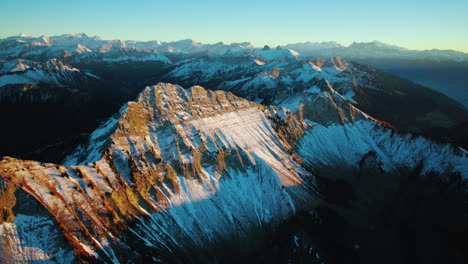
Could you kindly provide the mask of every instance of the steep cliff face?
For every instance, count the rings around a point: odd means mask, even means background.
[[[285,110],[264,107],[222,91],[215,92],[207,91],[200,87],[192,87],[188,92],[177,85],[161,84],[144,90],[136,101],[128,103],[115,118],[110,120],[93,134],[89,144],[80,148],[65,160],[64,165],[50,164],[7,158],[0,163],[1,176],[32,195],[52,214],[79,258],[115,263],[127,259],[145,259],[187,248],[213,248],[230,236],[229,241],[237,241],[248,236],[254,229],[276,223],[292,214],[310,194],[310,174],[299,165],[300,159],[289,153],[294,135],[300,136],[303,132],[304,125],[296,120]],[[147,247],[157,251],[156,256],[147,252]]]

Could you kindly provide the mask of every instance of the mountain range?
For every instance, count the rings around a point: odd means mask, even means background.
[[[412,50],[397,46],[387,44],[377,41],[371,42],[355,42],[347,46],[334,42],[308,42],[284,45],[285,48],[294,50],[302,54],[324,59],[339,56],[354,62],[369,65],[436,90],[467,106],[468,106],[467,78],[468,66],[468,54],[452,50]],[[81,60],[88,61],[110,61],[114,60],[131,61],[143,60],[148,61],[163,61],[170,64],[170,57],[182,54],[191,54],[206,53],[220,55],[229,52],[245,51],[255,47],[248,42],[227,44],[220,42],[213,44],[203,44],[189,39],[171,42],[153,41],[138,41],[104,40],[97,36],[90,37],[82,33],[48,37],[42,36],[37,38],[22,34],[3,39],[0,45],[0,57],[7,60],[20,58],[42,61],[47,58],[69,58],[65,61],[76,63]]]
[[[452,61],[462,63],[468,61],[468,54],[459,51],[449,50],[440,50],[436,49],[428,50],[412,50],[397,46],[384,43],[377,41],[371,42],[354,42],[348,46],[345,46],[335,42],[308,42],[284,45],[284,47],[296,50],[304,54],[315,53],[321,56],[335,56],[339,55],[345,57],[351,58],[372,59],[382,58],[404,59],[412,59],[432,61]]]
[[[309,263],[463,263],[466,259],[466,213],[468,165],[468,111],[464,105],[439,92],[365,64],[353,62],[351,53],[336,54],[327,52],[358,50],[356,57],[373,54],[372,59],[381,59],[379,52],[397,59],[404,56],[433,63],[464,63],[465,54],[450,51],[423,52],[411,51],[377,42],[344,46],[334,43],[306,43],[274,48],[256,48],[248,43],[203,44],[188,40],[169,42],[108,41],[82,34],[34,38],[23,34],[0,40],[0,109],[3,129],[0,139],[0,176],[0,258],[2,263]],[[306,54],[320,49],[321,54]],[[396,56],[389,50],[401,50]]]

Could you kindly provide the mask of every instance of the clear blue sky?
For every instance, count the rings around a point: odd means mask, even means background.
[[[363,42],[376,40],[414,49],[453,49],[468,52],[468,0],[446,0],[442,1],[424,0],[391,0],[387,1],[371,0],[319,0],[289,0],[285,1],[245,0],[132,0],[80,0],[70,1],[48,0],[2,0],[0,4],[0,38],[24,33],[34,36],[70,33],[85,33],[92,36],[98,35],[105,39],[161,40],[166,41],[190,38],[204,43],[249,41],[258,46],[266,44],[275,45],[308,41],[335,41],[347,45],[354,41]]]

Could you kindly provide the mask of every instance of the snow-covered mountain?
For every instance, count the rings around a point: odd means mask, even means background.
[[[85,84],[90,76],[82,72],[78,69],[64,63],[58,59],[51,59],[43,63],[21,59],[17,59],[0,64],[0,87],[8,85],[21,84],[36,84],[43,83],[57,87],[79,87],[85,85]]]
[[[255,104],[228,93],[207,91],[200,87],[193,87],[187,91],[177,85],[161,84],[157,86],[146,88],[135,102],[129,102],[119,113],[91,135],[89,144],[79,149],[65,160],[66,166],[49,164],[44,167],[38,162],[7,159],[1,163],[2,176],[21,186],[47,208],[61,226],[65,227],[64,234],[80,257],[95,259],[111,263],[123,263],[127,259],[157,258],[161,254],[168,254],[183,247],[193,248],[205,246],[216,246],[216,242],[232,235],[246,237],[252,229],[277,222],[293,213],[296,205],[292,204],[292,195],[281,186],[303,186],[294,193],[305,200],[310,173],[303,169],[288,151],[292,147],[276,133],[275,125],[269,118],[289,113],[285,110],[279,110]],[[300,134],[304,126],[293,119],[288,127],[280,127]],[[18,260],[23,252],[14,248],[4,249],[9,251],[13,261]],[[13,174],[25,165],[31,170],[21,176]],[[158,251],[156,255],[146,256],[145,247]],[[139,250],[132,253],[134,246]]]
[[[83,71],[64,63],[59,59],[51,59],[44,62],[39,62],[22,59],[17,59],[0,64],[0,101],[4,104],[12,104],[16,105],[27,104],[46,104],[59,101],[66,98],[81,96],[86,89],[93,83],[100,79],[88,71]],[[20,112],[14,111],[18,114]]]
[[[365,159],[367,165],[390,171],[422,165],[421,175],[433,171],[440,173],[457,172],[467,178],[468,156],[450,146],[436,144],[426,139],[397,134],[367,116],[346,123],[320,124],[320,119],[302,120],[287,109],[256,104],[224,91],[210,91],[198,86],[186,90],[176,85],[163,83],[146,88],[135,101],[127,103],[116,115],[91,134],[88,143],[78,148],[60,164],[53,164],[7,158],[0,162],[0,171],[4,181],[21,188],[28,194],[27,199],[36,199],[55,220],[79,259],[93,262],[118,263],[149,261],[173,261],[194,262],[223,260],[221,253],[239,246],[245,254],[259,247],[262,242],[253,238],[270,229],[300,210],[312,210],[317,194],[313,170],[327,167],[359,168]],[[14,203],[4,208],[8,220],[0,226],[3,244],[11,233],[17,233],[18,247],[2,247],[2,256],[8,256],[8,261],[13,262],[25,259],[40,259],[55,263],[64,262],[64,257],[71,258],[66,251],[50,256],[42,234],[36,234],[38,241],[31,244],[26,241],[28,229],[20,228],[22,219],[42,220],[38,214],[15,215],[12,210]],[[335,106],[333,111],[344,112],[343,107]],[[322,96],[332,96],[333,91],[328,90]],[[334,105],[334,101],[324,101],[324,104]],[[375,153],[368,159],[369,153]]]
[[[468,176],[468,153],[457,146],[466,146],[468,111],[461,105],[439,93],[371,67],[352,62],[333,53],[350,48],[334,43],[306,43],[312,50],[329,52],[325,58],[304,54],[292,48],[254,48],[248,43],[204,44],[189,40],[172,42],[104,40],[80,34],[36,38],[23,34],[0,41],[0,108],[2,115],[2,151],[16,157],[4,157],[0,162],[0,262],[88,263],[326,263],[320,256],[339,250],[338,244],[345,245],[343,257],[369,258],[376,237],[383,236],[388,243],[381,247],[391,251],[407,238],[399,228],[389,233],[383,226],[405,226],[418,220],[431,248],[450,247],[456,258],[461,250],[439,237],[443,232],[432,231],[434,215],[415,218],[404,210],[414,203],[420,211],[421,204],[429,204],[429,212],[444,207],[443,220],[464,212],[459,206]],[[357,53],[376,54],[385,49],[398,54],[408,50],[377,42],[352,44]],[[391,262],[400,263],[402,259],[397,253]],[[435,137],[435,141],[413,133]]]

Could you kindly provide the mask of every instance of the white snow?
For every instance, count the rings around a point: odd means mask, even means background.
[[[162,212],[153,214],[148,218],[141,218],[139,224],[132,231],[148,245],[162,249],[170,249],[176,246],[209,246],[228,235],[245,236],[252,229],[257,229],[273,221],[277,222],[291,215],[294,211],[288,194],[274,175],[268,165],[258,164],[256,166],[240,171],[230,168],[228,174],[229,178],[220,181],[216,191],[216,196],[211,196],[210,192],[192,180],[183,180],[184,192],[171,198],[172,206]],[[205,200],[194,200],[192,191],[197,191],[205,194]]]
[[[17,60],[9,61],[5,63],[2,67],[0,71],[0,74],[11,72],[14,72],[23,71],[27,69],[31,68],[31,61],[20,59]]]
[[[62,235],[56,224],[49,218],[38,216],[30,216],[21,214],[17,214],[13,223],[4,223],[0,225],[0,245],[7,246],[8,249],[2,248],[3,255],[0,259],[12,261],[11,263],[34,263],[55,264],[58,259],[63,263],[70,263],[75,261],[75,257],[72,250],[66,250],[61,247],[56,238]]]
[[[0,72],[0,87],[9,84],[37,84],[41,82],[47,83],[59,87],[68,86],[69,84],[82,79],[84,75],[77,69],[63,63],[57,59],[52,59],[42,63],[20,59],[5,63]]]
[[[251,54],[251,56],[258,56],[268,61],[275,61],[283,59],[299,59],[299,53],[295,51],[288,49],[279,49],[273,48],[268,50],[258,49],[246,54]]]
[[[400,135],[377,125],[372,120],[365,120],[343,125],[331,125],[327,127],[317,124],[308,130],[304,136],[298,144],[298,154],[306,163],[321,166],[334,166],[357,167],[364,155],[372,151],[375,152],[384,170],[389,171],[404,166],[411,168],[416,167],[421,161],[424,165],[422,173],[432,171],[441,172],[454,170],[459,171],[464,178],[468,177],[468,170],[466,170],[468,162],[468,158],[458,154],[450,145],[440,145],[422,137],[412,138],[412,135]]]
[[[227,148],[240,148],[248,155],[252,163],[256,164],[255,156],[261,159],[275,170],[276,170],[284,186],[298,185],[302,180],[289,172],[294,169],[294,164],[290,159],[284,149],[281,148],[281,143],[275,132],[262,112],[256,107],[246,109],[234,112],[230,112],[222,115],[201,119],[191,121],[190,124],[203,133],[206,138],[211,138],[214,142],[218,137],[224,146],[220,147]]]

